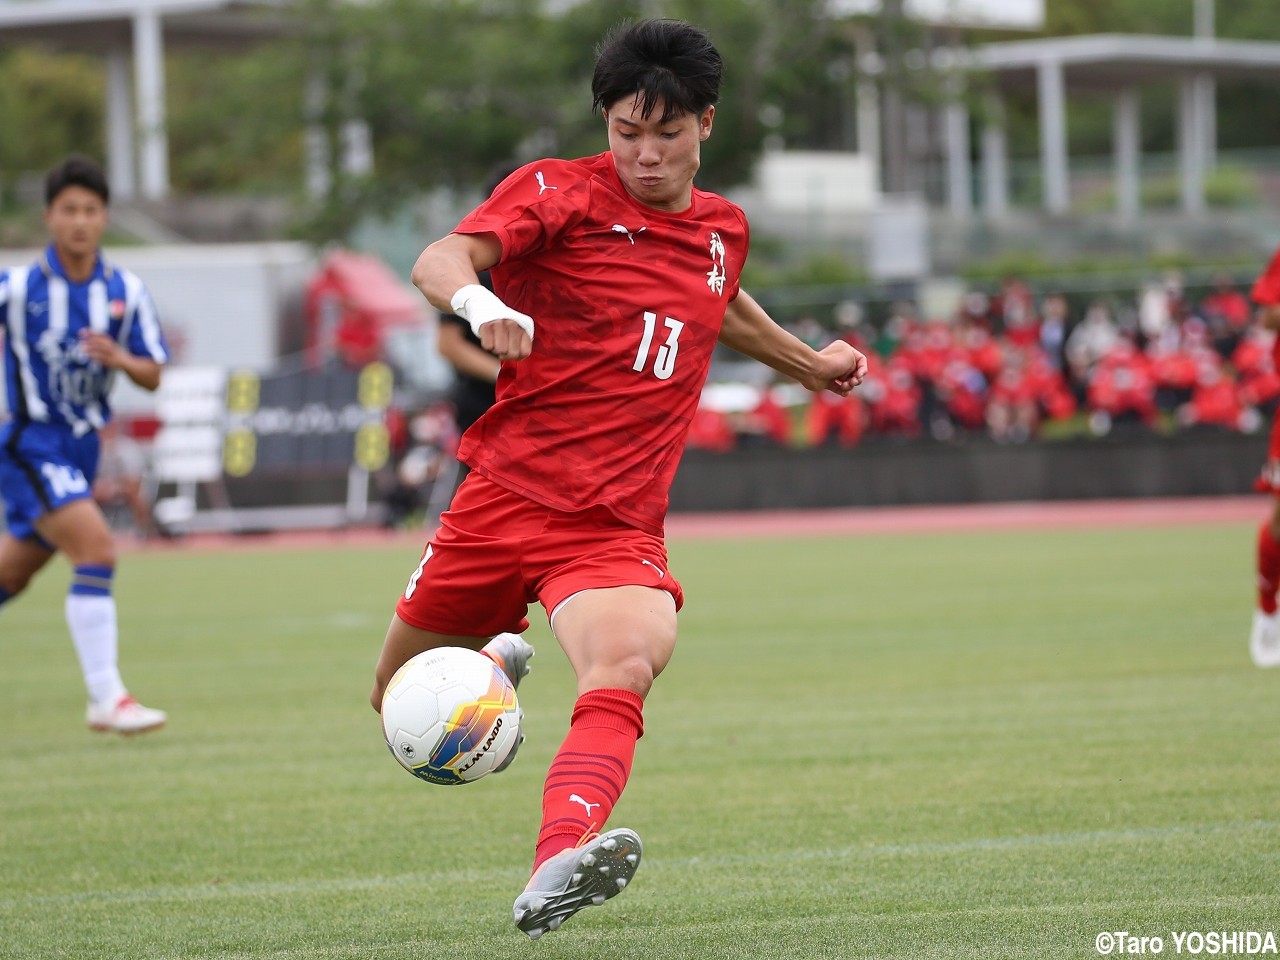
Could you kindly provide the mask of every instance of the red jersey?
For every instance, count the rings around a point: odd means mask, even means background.
[[[1267,306],[1280,304],[1280,249],[1278,249],[1261,276],[1256,281],[1251,292],[1251,297],[1254,302],[1262,306]]]
[[[501,365],[494,404],[464,435],[459,456],[477,472],[512,491],[557,510],[572,511],[601,505],[638,529],[661,535],[671,486],[695,414],[728,303],[736,297],[750,239],[745,214],[718,195],[694,189],[689,209],[671,214],[640,204],[625,191],[608,152],[581,160],[541,160],[517,170],[454,230],[458,234],[493,234],[502,246],[501,260],[491,271],[496,294],[508,305],[534,318],[535,334],[531,356]]]
[[[1280,304],[1280,248],[1274,255],[1263,273],[1256,281],[1251,291],[1251,299],[1260,306],[1274,306]],[[1280,369],[1280,336],[1278,336],[1272,350],[1273,360],[1277,369]]]

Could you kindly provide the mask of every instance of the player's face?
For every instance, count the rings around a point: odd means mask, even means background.
[[[620,179],[628,192],[640,202],[660,210],[678,212],[687,208],[691,201],[692,182],[700,164],[700,144],[710,136],[715,107],[709,107],[700,115],[685,113],[661,124],[663,105],[660,101],[646,119],[639,110],[640,97],[622,98],[604,111],[610,147]]]
[[[81,261],[95,257],[108,221],[107,206],[97,194],[81,186],[72,185],[61,190],[46,208],[44,218],[51,238],[62,261]]]

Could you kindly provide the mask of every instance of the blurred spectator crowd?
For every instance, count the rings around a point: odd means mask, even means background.
[[[1192,430],[1255,432],[1265,426],[1280,396],[1280,378],[1272,362],[1272,334],[1256,325],[1248,295],[1224,275],[1199,297],[1188,296],[1179,274],[1171,273],[1120,302],[1110,297],[1081,301],[1056,292],[1038,298],[1023,279],[1007,278],[994,294],[971,292],[961,297],[953,317],[924,320],[911,303],[895,303],[886,323],[868,324],[856,303],[838,305],[831,328],[805,317],[790,327],[798,337],[819,348],[839,336],[868,354],[871,373],[850,399],[811,394],[796,385],[711,382],[706,389],[690,437],[690,447],[726,451],[743,444],[852,446],[881,438],[928,438],[946,442],[984,435],[1004,444],[1044,437],[1099,436],[1128,431],[1174,432]]]

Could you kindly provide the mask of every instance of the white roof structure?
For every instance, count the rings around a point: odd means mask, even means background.
[[[288,30],[286,11],[292,0],[0,0],[0,44],[39,43],[62,49],[104,55],[107,74],[107,166],[114,193],[122,199],[162,199],[169,191],[168,154],[165,120],[164,44],[211,46],[235,49]]]
[[[1111,90],[1120,85],[1164,80],[1177,74],[1208,71],[1219,77],[1260,75],[1275,76],[1280,70],[1280,43],[1215,38],[1144,35],[1102,34],[1010,41],[977,47],[970,65],[993,71],[1003,84],[1027,82],[1044,63],[1061,62],[1070,84]]]
[[[1038,30],[1043,28],[1045,20],[1045,0],[902,0],[902,10],[905,17],[934,25],[1024,30]],[[828,0],[827,10],[834,15],[875,15],[882,12],[884,5],[882,0]]]
[[[1037,89],[1044,206],[1049,213],[1060,214],[1068,210],[1066,112],[1071,90],[1110,97],[1114,104],[1114,158],[1118,214],[1129,220],[1137,214],[1139,193],[1140,89],[1145,83],[1172,82],[1179,86],[1178,147],[1183,212],[1194,215],[1204,211],[1204,178],[1216,150],[1216,80],[1222,78],[1280,79],[1280,43],[1197,37],[1104,34],[993,43],[963,52],[940,51],[934,62],[939,69],[989,73],[1000,90]],[[1008,189],[999,182],[1006,167],[1002,132],[993,125],[983,135],[984,194],[991,213],[998,215]],[[967,201],[956,194],[963,182],[967,187],[968,137],[958,124],[949,125],[948,148],[953,212],[963,213]]]
[[[133,24],[138,16],[154,14],[162,18],[166,37],[180,43],[217,44],[232,46],[264,37],[278,35],[284,23],[278,12],[292,5],[290,0],[119,0],[0,0],[0,31],[5,42],[45,42],[69,49],[97,52],[117,44],[128,44],[132,38]]]

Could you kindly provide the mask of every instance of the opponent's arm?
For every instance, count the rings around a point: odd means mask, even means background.
[[[418,258],[411,275],[412,282],[437,309],[456,314],[469,322],[484,348],[503,360],[517,360],[528,356],[532,349],[533,319],[506,305],[493,293],[480,284],[478,273],[498,264],[502,251],[501,244],[495,235],[487,234],[451,234],[429,245]]]
[[[827,390],[845,397],[861,382],[867,371],[867,358],[845,341],[837,340],[820,351],[816,351],[777,324],[758,303],[742,289],[727,307],[719,338],[720,343],[763,363],[815,392]]]
[[[156,391],[161,381],[162,365],[149,357],[133,354],[111,337],[103,333],[88,330],[84,330],[81,335],[81,343],[87,356],[93,361],[108,369],[117,369],[123,372],[138,386],[149,391]]]

